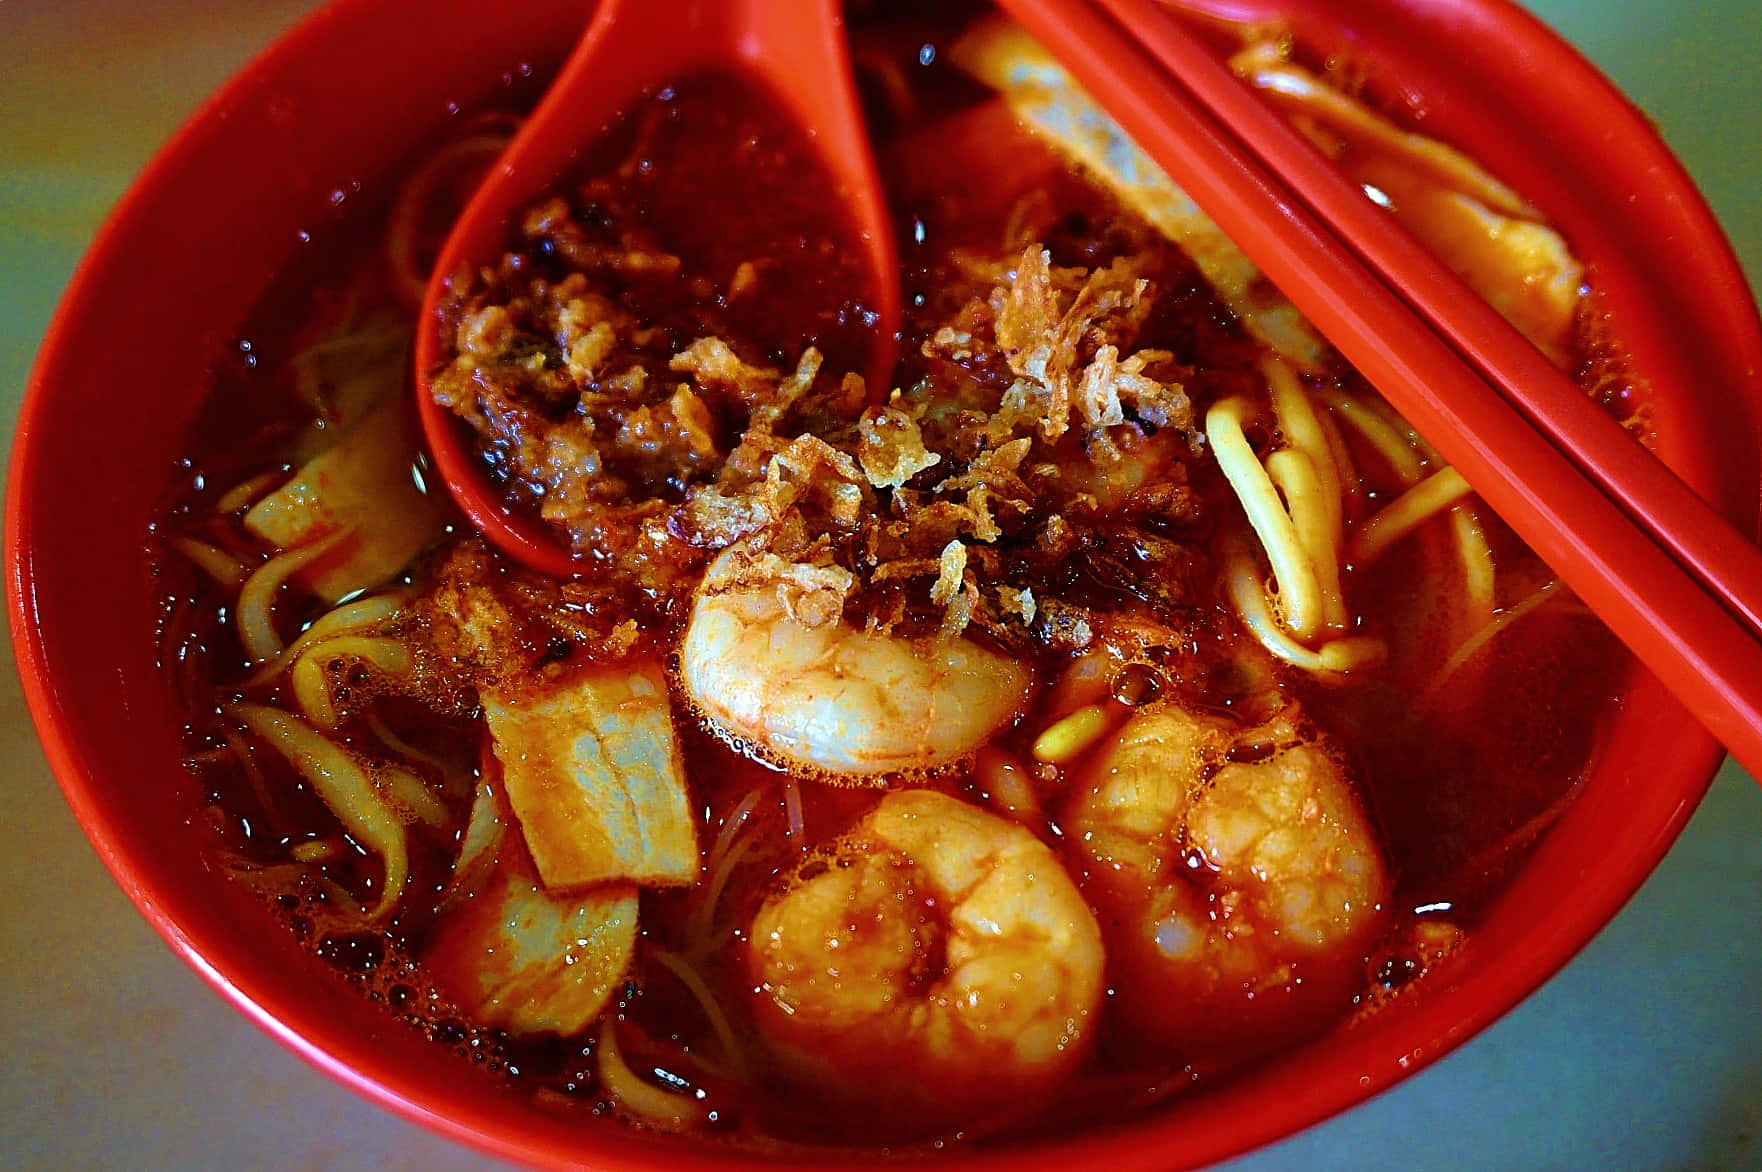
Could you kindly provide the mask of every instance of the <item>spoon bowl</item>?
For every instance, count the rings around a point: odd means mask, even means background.
[[[721,74],[767,98],[780,123],[795,130],[824,187],[827,207],[842,211],[844,239],[854,247],[866,281],[856,299],[873,342],[863,371],[872,397],[885,396],[895,357],[900,311],[895,247],[883,193],[861,114],[843,31],[839,0],[685,0],[661,5],[639,0],[601,0],[589,25],[544,98],[464,209],[437,257],[424,299],[415,346],[415,374],[420,420],[437,472],[470,522],[504,552],[548,574],[571,575],[586,568],[559,535],[536,516],[510,507],[475,450],[469,430],[433,398],[430,377],[446,360],[442,307],[452,295],[455,277],[494,260],[504,248],[520,213],[555,187],[641,102],[689,78]],[[722,192],[702,191],[706,205],[722,198]]]

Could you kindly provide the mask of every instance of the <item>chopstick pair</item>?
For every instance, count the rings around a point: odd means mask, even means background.
[[[1145,0],[1000,0],[1002,6],[1049,48],[1147,154],[1168,172],[1281,290],[1756,778],[1762,776],[1762,553],[1670,472],[1487,304],[1381,209],[1161,8]]]

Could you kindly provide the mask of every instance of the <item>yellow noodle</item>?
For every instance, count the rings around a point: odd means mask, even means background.
[[[1078,709],[1055,722],[1043,731],[1034,742],[1031,753],[1040,761],[1056,764],[1068,762],[1078,756],[1103,736],[1110,722],[1107,709],[1103,705],[1095,704]]]
[[[1463,610],[1462,623],[1473,631],[1491,619],[1495,604],[1495,571],[1484,529],[1467,502],[1460,504],[1450,512],[1451,528],[1457,553],[1464,570]],[[1422,464],[1442,468],[1446,466],[1436,449],[1421,435],[1409,429],[1407,438]],[[1418,479],[1417,465],[1414,475],[1408,479],[1410,483]],[[1405,428],[1405,422],[1398,419],[1394,420]]]
[[[1279,592],[1279,608],[1286,626],[1300,638],[1314,637],[1320,630],[1323,609],[1317,579],[1292,522],[1279,499],[1277,491],[1247,441],[1241,422],[1249,407],[1243,400],[1232,398],[1213,405],[1206,415],[1205,430],[1218,464],[1234,490],[1266,552]]]
[[[695,955],[711,951],[717,946],[713,938],[717,912],[723,892],[734,871],[752,850],[751,836],[738,839],[723,855],[704,882],[701,902],[693,915],[686,936],[692,941],[691,952]]]
[[[1348,558],[1353,565],[1361,567],[1372,563],[1393,545],[1427,520],[1453,505],[1472,491],[1456,469],[1447,465],[1415,485],[1371,517],[1354,532]]]
[[[1332,492],[1322,483],[1309,456],[1302,451],[1288,448],[1271,453],[1265,463],[1269,477],[1283,495],[1290,518],[1311,565],[1321,600],[1323,627],[1330,632],[1344,631],[1348,624],[1340,573],[1340,505],[1337,486]]]
[[[210,749],[189,753],[183,759],[186,765],[194,767],[211,766],[232,759],[232,751],[226,747],[215,747]]]
[[[295,844],[289,848],[289,854],[294,860],[304,863],[325,863],[335,858],[338,850],[338,845],[333,839],[325,839],[309,840]]]
[[[1060,675],[1046,698],[1044,711],[1061,715],[1101,700],[1108,695],[1111,677],[1115,664],[1113,659],[1104,648],[1094,647],[1076,657]]]
[[[1464,573],[1461,626],[1469,631],[1477,630],[1493,618],[1496,600],[1496,574],[1492,555],[1482,524],[1472,508],[1465,504],[1460,504],[1451,511],[1451,523]]]
[[[609,1017],[602,1021],[597,1050],[597,1071],[602,1088],[625,1109],[654,1123],[677,1126],[696,1125],[703,1121],[706,1111],[701,1101],[679,1093],[665,1091],[640,1079],[625,1062],[617,1047],[614,1021]]]
[[[987,747],[978,754],[974,767],[980,785],[994,806],[1004,813],[1021,821],[1044,821],[1044,813],[1037,793],[1030,780],[1027,768],[1010,754],[994,747]]]
[[[353,839],[382,857],[385,874],[382,893],[369,915],[376,920],[391,912],[408,879],[408,851],[403,822],[382,797],[358,762],[337,744],[291,714],[263,705],[237,702],[226,707],[227,713],[273,746],[301,774]]]
[[[1339,477],[1342,497],[1342,530],[1346,517],[1357,516],[1357,509],[1362,505],[1364,490],[1361,477],[1351,457],[1349,449],[1330,411],[1317,414],[1317,423],[1325,438],[1333,464]]]
[[[1246,48],[1231,59],[1231,67],[1249,82],[1362,142],[1398,156],[1414,170],[1426,174],[1508,216],[1534,221],[1539,214],[1512,189],[1495,179],[1465,155],[1433,139],[1402,130],[1343,93],[1305,71],[1289,64],[1275,42],[1262,42]]]
[[[1436,452],[1416,433],[1408,431],[1404,434],[1377,409],[1335,390],[1324,394],[1331,407],[1387,460],[1404,485],[1411,486],[1421,478],[1424,460],[1436,460]],[[1452,512],[1452,532],[1465,575],[1464,608],[1468,615],[1485,617],[1491,615],[1495,589],[1493,564],[1483,527],[1469,509],[1459,507]]]
[[[1514,852],[1525,849],[1562,816],[1579,795],[1587,773],[1582,774],[1545,808],[1519,826],[1478,851],[1457,872],[1476,880],[1483,880],[1486,875],[1494,873],[1501,862]]]
[[[278,895],[290,892],[308,883],[318,888],[325,898],[326,906],[354,909],[358,915],[365,912],[356,898],[339,884],[309,864],[293,861],[270,864],[261,864],[238,855],[223,851],[218,853],[220,861],[230,874],[260,895]],[[338,918],[335,913],[326,914],[309,904],[303,914],[318,913],[327,923]]]
[[[305,717],[321,728],[333,728],[339,721],[331,698],[323,661],[304,656],[296,662],[289,677],[296,705]]]
[[[508,824],[502,812],[502,806],[493,786],[486,781],[479,784],[465,832],[461,838],[459,854],[454,862],[452,875],[440,900],[440,906],[444,907],[463,894],[468,894],[473,888],[478,877],[494,859]]]
[[[272,801],[270,788],[249,747],[238,733],[230,727],[222,726],[220,732],[232,755],[244,773],[261,810],[273,820],[276,808]]]
[[[1270,653],[1327,681],[1334,681],[1344,674],[1380,663],[1386,656],[1386,647],[1381,640],[1367,636],[1354,636],[1331,640],[1318,651],[1313,651],[1292,639],[1271,614],[1252,554],[1239,537],[1225,542],[1224,567],[1228,591],[1242,621]]]
[[[462,796],[471,790],[470,778],[458,762],[421,749],[395,734],[377,715],[368,715],[366,723],[376,737],[397,756],[430,767],[441,779],[442,792],[450,796]]]
[[[1414,448],[1416,434],[1391,422],[1376,409],[1350,395],[1337,390],[1324,390],[1320,393],[1336,416],[1344,420],[1385,460],[1403,485],[1411,485],[1423,475],[1422,463]]]
[[[1286,506],[1315,571],[1322,604],[1322,624],[1332,632],[1345,630],[1348,620],[1340,579],[1341,550],[1344,540],[1344,514],[1342,474],[1336,463],[1334,451],[1315,408],[1293,370],[1276,356],[1269,355],[1261,362],[1275,417],[1289,448],[1272,453],[1266,461],[1267,473],[1284,495]]]
[[[201,642],[194,617],[198,609],[193,597],[183,597],[174,601],[168,615],[160,627],[157,643],[158,662],[167,668],[182,710],[188,710],[203,703],[209,690],[206,684],[199,684]]]
[[[311,543],[278,554],[253,571],[243,584],[239,592],[237,621],[242,645],[254,662],[268,661],[283,649],[283,642],[275,630],[272,614],[273,601],[279,588],[295,574],[327,553],[347,535],[347,531],[339,531]]]
[[[916,114],[917,108],[916,95],[896,54],[884,51],[880,46],[871,45],[852,51],[852,64],[861,75],[871,81],[892,117],[902,122]]]
[[[412,661],[408,648],[398,640],[356,635],[340,635],[312,646],[295,661],[290,677],[296,699],[303,714],[317,725],[327,728],[334,727],[339,718],[330,688],[329,665],[340,660],[351,660],[369,663],[383,675],[400,676],[410,672]]]
[[[1387,646],[1382,639],[1372,636],[1349,636],[1332,640],[1322,645],[1317,652],[1321,666],[1325,670],[1342,674],[1379,665],[1387,660]]]
[[[172,539],[170,545],[205,572],[220,585],[228,589],[237,589],[247,576],[248,571],[242,562],[217,546],[186,537]]]
[[[381,354],[403,346],[408,341],[410,329],[402,314],[386,311],[365,323],[355,324],[347,314],[333,332],[303,348],[289,360],[301,385],[301,397],[310,401],[315,413],[322,418],[332,417],[321,402],[326,360],[333,360],[336,367],[346,369],[359,365],[363,354]]]
[[[383,787],[389,800],[411,818],[437,830],[444,827],[449,817],[447,808],[431,790],[425,780],[410,770],[397,766],[386,766],[381,772]]]
[[[336,635],[381,623],[396,615],[405,600],[404,592],[389,592],[363,598],[334,608],[318,618],[275,656],[261,666],[246,682],[248,686],[258,686],[270,680],[313,644]]]
[[[287,473],[281,470],[272,470],[244,480],[227,491],[216,503],[215,510],[218,515],[226,516],[242,511],[286,479]]]
[[[786,835],[800,843],[805,833],[805,827],[800,786],[794,777],[784,779],[783,788],[783,797],[787,820]]]
[[[486,168],[507,145],[509,137],[487,133],[461,139],[432,154],[402,185],[389,218],[386,245],[387,253],[400,295],[413,307],[422,304],[429,272],[416,258],[417,233],[422,225],[422,206],[433,194],[432,188],[447,168],[474,155],[481,157]]]
[[[673,973],[692,995],[702,1008],[721,1049],[723,1056],[733,1069],[737,1081],[745,1082],[749,1078],[746,1056],[725,1013],[703,978],[685,958],[665,949],[651,948],[650,956]]]
[[[1319,490],[1318,500],[1325,505],[1330,549],[1336,552],[1342,539],[1342,476],[1335,464],[1334,454],[1313,404],[1291,368],[1276,356],[1268,355],[1260,365],[1267,380],[1272,407],[1281,432],[1288,444],[1310,460]]]
[[[761,795],[762,787],[755,786],[745,794],[725,819],[717,838],[707,856],[704,866],[707,873],[713,873],[732,844],[736,835],[750,816]]]
[[[1488,645],[1500,632],[1540,607],[1554,597],[1561,582],[1557,579],[1551,579],[1521,601],[1499,613],[1456,648],[1421,695],[1422,701],[1430,701],[1466,663]]]

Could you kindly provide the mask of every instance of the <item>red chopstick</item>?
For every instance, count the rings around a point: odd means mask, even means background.
[[[1762,554],[1633,440],[1476,295],[1372,203],[1164,12],[1140,0],[1100,0],[1113,16],[1073,0],[1001,0],[1001,5],[1057,54],[1062,64],[1336,346],[1755,777],[1762,770]]]
[[[1652,455],[1414,237],[1400,228],[1334,165],[1178,25],[1174,17],[1159,5],[1131,0],[1100,0],[1122,27],[1175,76],[1355,252],[1495,386],[1496,390],[1622,507],[1625,512],[1693,572],[1751,627],[1762,629],[1762,553]]]

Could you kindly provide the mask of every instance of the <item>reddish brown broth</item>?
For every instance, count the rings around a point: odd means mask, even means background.
[[[1596,749],[1598,718],[1611,707],[1624,660],[1606,633],[1570,606],[1552,606],[1528,618],[1523,640],[1503,640],[1478,675],[1498,682],[1418,712],[1415,689],[1447,652],[1424,622],[1386,674],[1365,685],[1335,690],[1289,675],[1281,686],[1346,747],[1395,867],[1399,921],[1382,954],[1367,958],[1361,1012],[1426,966],[1407,941],[1416,908],[1449,908],[1448,919],[1472,931],[1477,902],[1569,794]],[[636,183],[650,228],[688,256],[690,271],[727,273],[753,251],[778,259],[794,297],[743,311],[710,289],[714,326],[765,341],[773,360],[787,365],[805,341],[818,341],[845,367],[861,364],[864,293],[847,298],[848,275],[831,248],[811,182],[800,182],[792,145],[748,130],[754,111],[719,102],[704,114],[701,91],[683,90],[651,113],[673,127]],[[873,113],[898,220],[909,340],[948,317],[952,249],[997,249],[1000,225],[1025,197],[1062,209],[1047,238],[1062,263],[1102,263],[1119,246],[1116,205],[1072,176],[1046,149],[1028,138],[946,145],[929,168],[920,143],[879,106]],[[522,1039],[471,1024],[433,984],[420,964],[452,860],[454,831],[416,836],[404,907],[384,930],[328,931],[321,913],[328,897],[308,882],[269,895],[313,950],[416,1029],[565,1108],[605,1114],[588,1039]],[[262,470],[277,441],[303,425],[282,364],[336,316],[339,301],[362,290],[390,305],[390,286],[370,273],[354,284],[329,279],[344,257],[371,250],[379,221],[358,207],[357,218],[285,275],[254,313],[199,419],[162,528],[187,533],[229,486]],[[226,754],[215,701],[238,693],[246,662],[225,601],[175,556],[164,555],[166,670],[190,712],[189,739],[225,849],[264,864],[283,858],[290,843],[337,836],[336,821],[290,770],[259,754],[264,791]],[[680,1070],[681,1055],[711,1042],[708,1020],[678,980],[643,958],[649,946],[675,947],[701,896],[696,890],[645,892],[637,963],[616,1006],[633,1028],[622,1040],[632,1065]],[[1158,276],[1172,290],[1148,332],[1196,369],[1190,391],[1203,402],[1240,387],[1250,342],[1192,268],[1175,265]],[[1173,1070],[1136,1071],[1114,1043],[1129,1023],[1110,1022],[1092,1066],[1030,1130],[1053,1130],[1122,1115],[1240,1063],[1242,1054],[1197,1056]],[[874,1118],[829,1114],[783,1090],[768,1094],[692,1071],[717,1107],[709,1130],[755,1142],[857,1143],[893,1139]],[[686,720],[680,730],[705,850],[736,803],[756,787],[770,790],[751,815],[777,832],[788,818],[776,771]],[[472,696],[459,691],[436,708],[389,700],[373,712],[399,735],[470,776],[484,758]],[[1192,648],[1165,683],[1223,710],[1234,702],[1224,654],[1241,637],[1214,588],[1191,617]],[[950,69],[917,65],[917,30],[868,33],[913,78],[921,136],[959,125],[980,94]],[[1406,612],[1416,576],[1435,578],[1436,543],[1418,540],[1346,585],[1361,613]],[[1072,563],[1058,587],[1074,600],[1143,599],[1129,540]],[[721,917],[737,935],[778,873],[795,865],[797,844],[774,832],[748,861]],[[849,827],[875,799],[872,790],[805,784],[799,790],[808,840],[823,841]],[[645,293],[644,309],[687,337],[704,328],[702,288]],[[714,157],[731,141],[765,158],[755,173],[767,195],[731,199]],[[347,850],[322,870],[357,895],[379,882],[377,862]],[[673,601],[626,598],[663,647],[683,617]],[[1548,576],[1506,532],[1493,534],[1500,571],[1540,583]],[[732,946],[709,977],[738,1016],[740,974]],[[1047,693],[999,743],[1025,761]],[[925,782],[986,806],[992,801],[964,771]],[[279,616],[290,632],[323,608],[291,597]],[[927,372],[915,344],[904,347],[901,386]],[[1039,650],[1041,679],[1055,679],[1068,654]],[[339,729],[344,742],[374,742],[359,715]],[[1050,810],[1077,768],[1040,784]],[[1216,480],[1197,486],[1211,511],[1229,507]],[[951,156],[980,171],[939,174]],[[448,798],[461,825],[468,800],[456,791]],[[564,646],[559,657],[592,656],[591,647]],[[1033,828],[1056,847],[1056,822]],[[1179,535],[1204,545],[1207,529]]]

